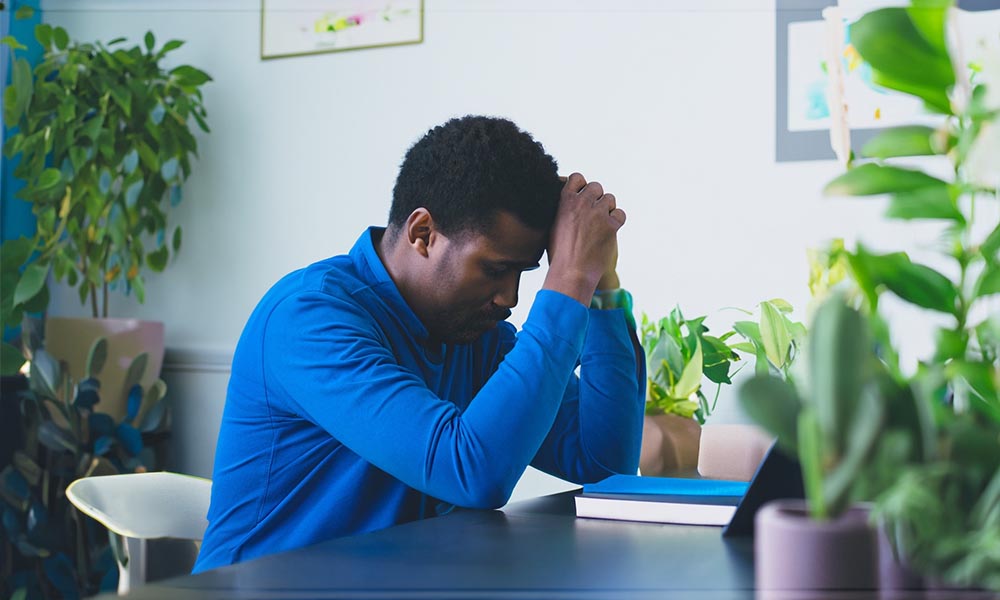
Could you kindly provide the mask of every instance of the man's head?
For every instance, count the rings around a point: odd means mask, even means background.
[[[557,210],[562,186],[554,159],[530,136],[508,120],[470,115],[433,128],[407,151],[395,186],[386,237],[383,241],[383,257],[403,295],[436,340],[457,343],[471,342],[508,315],[516,302],[520,273],[538,264]]]

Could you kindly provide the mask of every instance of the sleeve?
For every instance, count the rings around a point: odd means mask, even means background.
[[[591,310],[578,377],[573,375],[567,385],[562,403],[552,428],[531,464],[544,472],[577,483],[595,482],[617,473],[635,474],[638,468],[645,397],[645,360],[634,329],[627,324],[623,310]]]
[[[283,301],[272,314],[264,336],[266,389],[292,405],[288,408],[317,424],[362,458],[414,488],[454,505],[475,508],[493,508],[503,505],[554,422],[565,389],[581,351],[589,310],[565,295],[543,290],[536,299],[516,345],[462,413],[453,403],[437,397],[419,377],[398,363],[371,315],[352,300],[317,292],[300,293]]]

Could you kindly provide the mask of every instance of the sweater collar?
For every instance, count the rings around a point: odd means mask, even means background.
[[[349,255],[362,278],[393,311],[410,335],[426,346],[429,334],[426,328],[405,300],[388,273],[375,248],[376,240],[380,240],[386,228],[371,226],[363,233],[352,248]]]

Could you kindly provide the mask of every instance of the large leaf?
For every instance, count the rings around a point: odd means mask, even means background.
[[[756,423],[771,434],[777,437],[779,445],[794,454],[796,451],[798,435],[798,416],[801,409],[801,402],[790,384],[774,377],[763,375],[748,380],[738,388],[739,402],[745,413]]]
[[[53,421],[45,421],[40,426],[38,430],[38,439],[45,447],[53,451],[59,452],[63,451],[76,452],[76,442],[74,437],[68,432],[60,428]]]
[[[947,55],[948,50],[947,46],[945,29],[948,10],[954,4],[954,0],[912,0],[911,6],[907,8],[907,13],[914,27],[925,41],[938,52]]]
[[[791,343],[791,335],[787,328],[785,320],[779,310],[769,302],[761,302],[761,311],[760,333],[768,360],[777,368],[782,368],[787,360]]]
[[[96,377],[102,371],[107,359],[108,353],[108,343],[106,338],[100,337],[94,341],[89,351],[87,360],[85,373],[87,378]]]
[[[25,362],[25,358],[20,350],[5,341],[0,346],[0,374],[6,376],[16,374],[23,366]]]
[[[849,170],[828,183],[824,189],[825,195],[853,196],[874,195],[892,193],[906,192],[928,187],[946,187],[947,183],[920,171],[873,163],[865,163]]]
[[[703,374],[703,360],[702,347],[700,341],[696,339],[696,343],[694,353],[682,372],[680,377],[677,382],[672,391],[672,397],[679,399],[684,399],[688,398],[696,392],[700,387]]]
[[[946,113],[951,113],[947,93],[954,83],[955,77],[951,61],[946,51],[935,44],[929,43],[921,32],[927,32],[932,38],[938,34],[929,33],[936,25],[932,22],[937,19],[928,12],[926,18],[920,19],[920,29],[916,26],[905,8],[885,8],[868,13],[850,26],[850,37],[852,45],[873,69],[873,80],[878,84],[918,96],[928,104]]]
[[[1000,262],[1000,225],[998,225],[987,237],[980,246],[980,250],[985,260],[989,263],[996,263]]]
[[[988,263],[978,280],[976,285],[975,298],[1000,293],[1000,264],[996,263]]]
[[[820,306],[811,325],[809,341],[809,403],[815,410],[816,417],[824,436],[824,454],[839,456],[845,449],[846,439],[849,435],[849,427],[867,378],[869,366],[874,358],[874,352],[864,319],[859,312],[848,306],[841,295],[833,295]]]
[[[962,224],[966,223],[963,214],[959,211],[955,202],[955,195],[952,187],[935,185],[904,192],[894,193],[886,213],[886,217],[902,219],[947,219]]]
[[[13,302],[16,305],[24,304],[36,296],[41,290],[44,285],[49,269],[49,264],[37,262],[28,266],[24,271],[15,289]]]
[[[882,159],[894,157],[928,155],[936,154],[933,149],[931,140],[936,131],[932,128],[927,126],[914,125],[890,128],[882,131],[863,146],[861,152],[863,156]]]
[[[901,252],[882,255],[869,254],[861,247],[853,258],[863,269],[874,285],[884,285],[899,297],[913,304],[948,314],[956,314],[957,289],[948,278],[927,266],[911,262],[908,256]]]
[[[29,385],[34,392],[43,398],[56,398],[61,382],[61,370],[57,361],[44,349],[39,348],[35,350],[30,364]]]

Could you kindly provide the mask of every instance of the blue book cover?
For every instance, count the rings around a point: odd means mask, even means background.
[[[587,496],[650,501],[707,504],[723,504],[736,505],[745,494],[749,486],[748,482],[721,480],[656,477],[646,477],[630,475],[614,475],[599,482],[583,485],[583,494]]]

